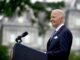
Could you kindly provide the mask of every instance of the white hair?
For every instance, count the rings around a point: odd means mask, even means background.
[[[65,17],[65,14],[63,10],[59,9],[55,9],[53,10],[52,11],[52,12],[56,12],[56,11],[60,13],[61,16]]]
[[[65,14],[63,10],[59,9],[55,9],[51,11],[54,12],[59,12],[60,14],[60,16],[64,17],[63,21],[64,19],[64,23],[65,21]]]

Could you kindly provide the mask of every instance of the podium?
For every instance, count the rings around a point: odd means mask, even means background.
[[[16,43],[13,48],[13,53],[12,60],[47,60],[47,57],[45,53],[38,51],[29,47],[23,45],[19,43]]]

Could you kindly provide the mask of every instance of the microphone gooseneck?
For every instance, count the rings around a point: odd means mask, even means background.
[[[26,36],[27,34],[28,36],[28,32],[24,32],[24,33],[16,38],[16,42],[19,43],[23,42],[22,41],[21,38]]]

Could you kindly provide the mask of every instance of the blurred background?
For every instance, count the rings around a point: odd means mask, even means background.
[[[69,60],[80,60],[80,16],[79,18],[80,14],[80,0],[0,0],[0,60],[10,60],[11,54],[12,49],[16,42],[15,43],[15,39],[19,36],[24,32],[27,31],[28,33],[28,35],[22,38],[22,44],[25,44],[23,45],[28,46],[40,51],[45,52],[46,50],[46,48],[47,42],[51,34],[54,29],[51,25],[50,20],[50,14],[52,9],[60,8],[61,9],[65,12],[65,24],[71,31],[73,35],[73,41],[71,49],[70,57]]]

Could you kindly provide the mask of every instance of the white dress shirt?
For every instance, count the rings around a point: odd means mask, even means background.
[[[63,23],[59,25],[55,30],[57,32],[64,24]]]

